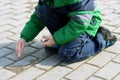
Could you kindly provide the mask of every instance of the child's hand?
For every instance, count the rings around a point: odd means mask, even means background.
[[[26,41],[25,40],[21,38],[20,40],[19,38],[19,40],[15,42],[16,47],[17,57],[20,58],[21,56],[21,52],[25,45]]]
[[[50,47],[55,45],[55,43],[53,37],[50,35],[45,35],[41,38],[44,38],[41,40],[41,44],[44,46]]]

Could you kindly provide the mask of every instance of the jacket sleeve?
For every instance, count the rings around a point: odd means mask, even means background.
[[[22,31],[21,30],[21,34],[20,37],[26,40],[26,42],[33,40],[39,33],[44,27],[44,26],[40,19],[38,18],[36,13],[34,12],[31,16],[30,20],[26,23]]]
[[[67,15],[70,19],[70,21],[64,26],[57,31],[53,34],[53,37],[56,43],[57,44],[61,45],[69,42],[77,37],[84,32],[86,32],[87,29],[91,22],[93,16],[94,8],[95,8],[94,5],[93,0],[90,0],[88,3],[88,0],[69,0],[69,3],[67,4],[71,5],[69,7],[70,10],[68,11],[70,11],[68,15]]]
[[[89,25],[91,20],[92,16],[91,12],[83,12],[85,13],[81,12],[83,13],[79,12],[72,12],[74,13],[70,13],[69,15],[71,19],[67,24],[68,25],[66,25],[57,31],[53,34],[53,37],[56,43],[57,44],[61,45],[62,44],[68,43],[70,41],[74,39],[78,36],[84,32],[85,32]]]

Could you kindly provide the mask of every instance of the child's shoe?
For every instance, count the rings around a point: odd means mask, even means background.
[[[45,46],[45,49],[46,53],[53,54],[54,54],[58,53],[58,49],[57,48],[49,47]]]
[[[101,27],[98,29],[98,33],[99,32],[103,35],[104,39],[106,42],[106,48],[112,45],[117,41],[117,37],[115,35],[111,34],[111,32],[107,29],[103,27]]]

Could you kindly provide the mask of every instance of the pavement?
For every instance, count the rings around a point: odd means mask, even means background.
[[[116,35],[118,39],[116,43],[112,46],[102,51],[97,55],[86,60],[81,62],[72,63],[72,64],[65,63],[61,60],[57,54],[51,55],[47,53],[45,53],[44,48],[40,43],[39,40],[40,42],[41,35],[45,34],[49,34],[49,33],[46,28],[32,41],[26,44],[25,48],[23,49],[21,58],[17,58],[15,50],[15,46],[14,42],[18,39],[19,39],[19,34],[27,21],[29,20],[30,16],[33,12],[38,0],[19,0],[21,1],[15,0],[0,0],[0,80],[120,80],[120,26],[120,0],[96,0],[101,11],[103,21],[101,25],[109,29],[112,33]]]

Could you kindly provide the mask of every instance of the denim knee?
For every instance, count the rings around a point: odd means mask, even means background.
[[[66,49],[60,48],[59,52],[58,53],[61,58],[66,62],[70,62],[75,59],[76,55],[80,49],[79,47],[75,47],[77,48],[72,48]]]

